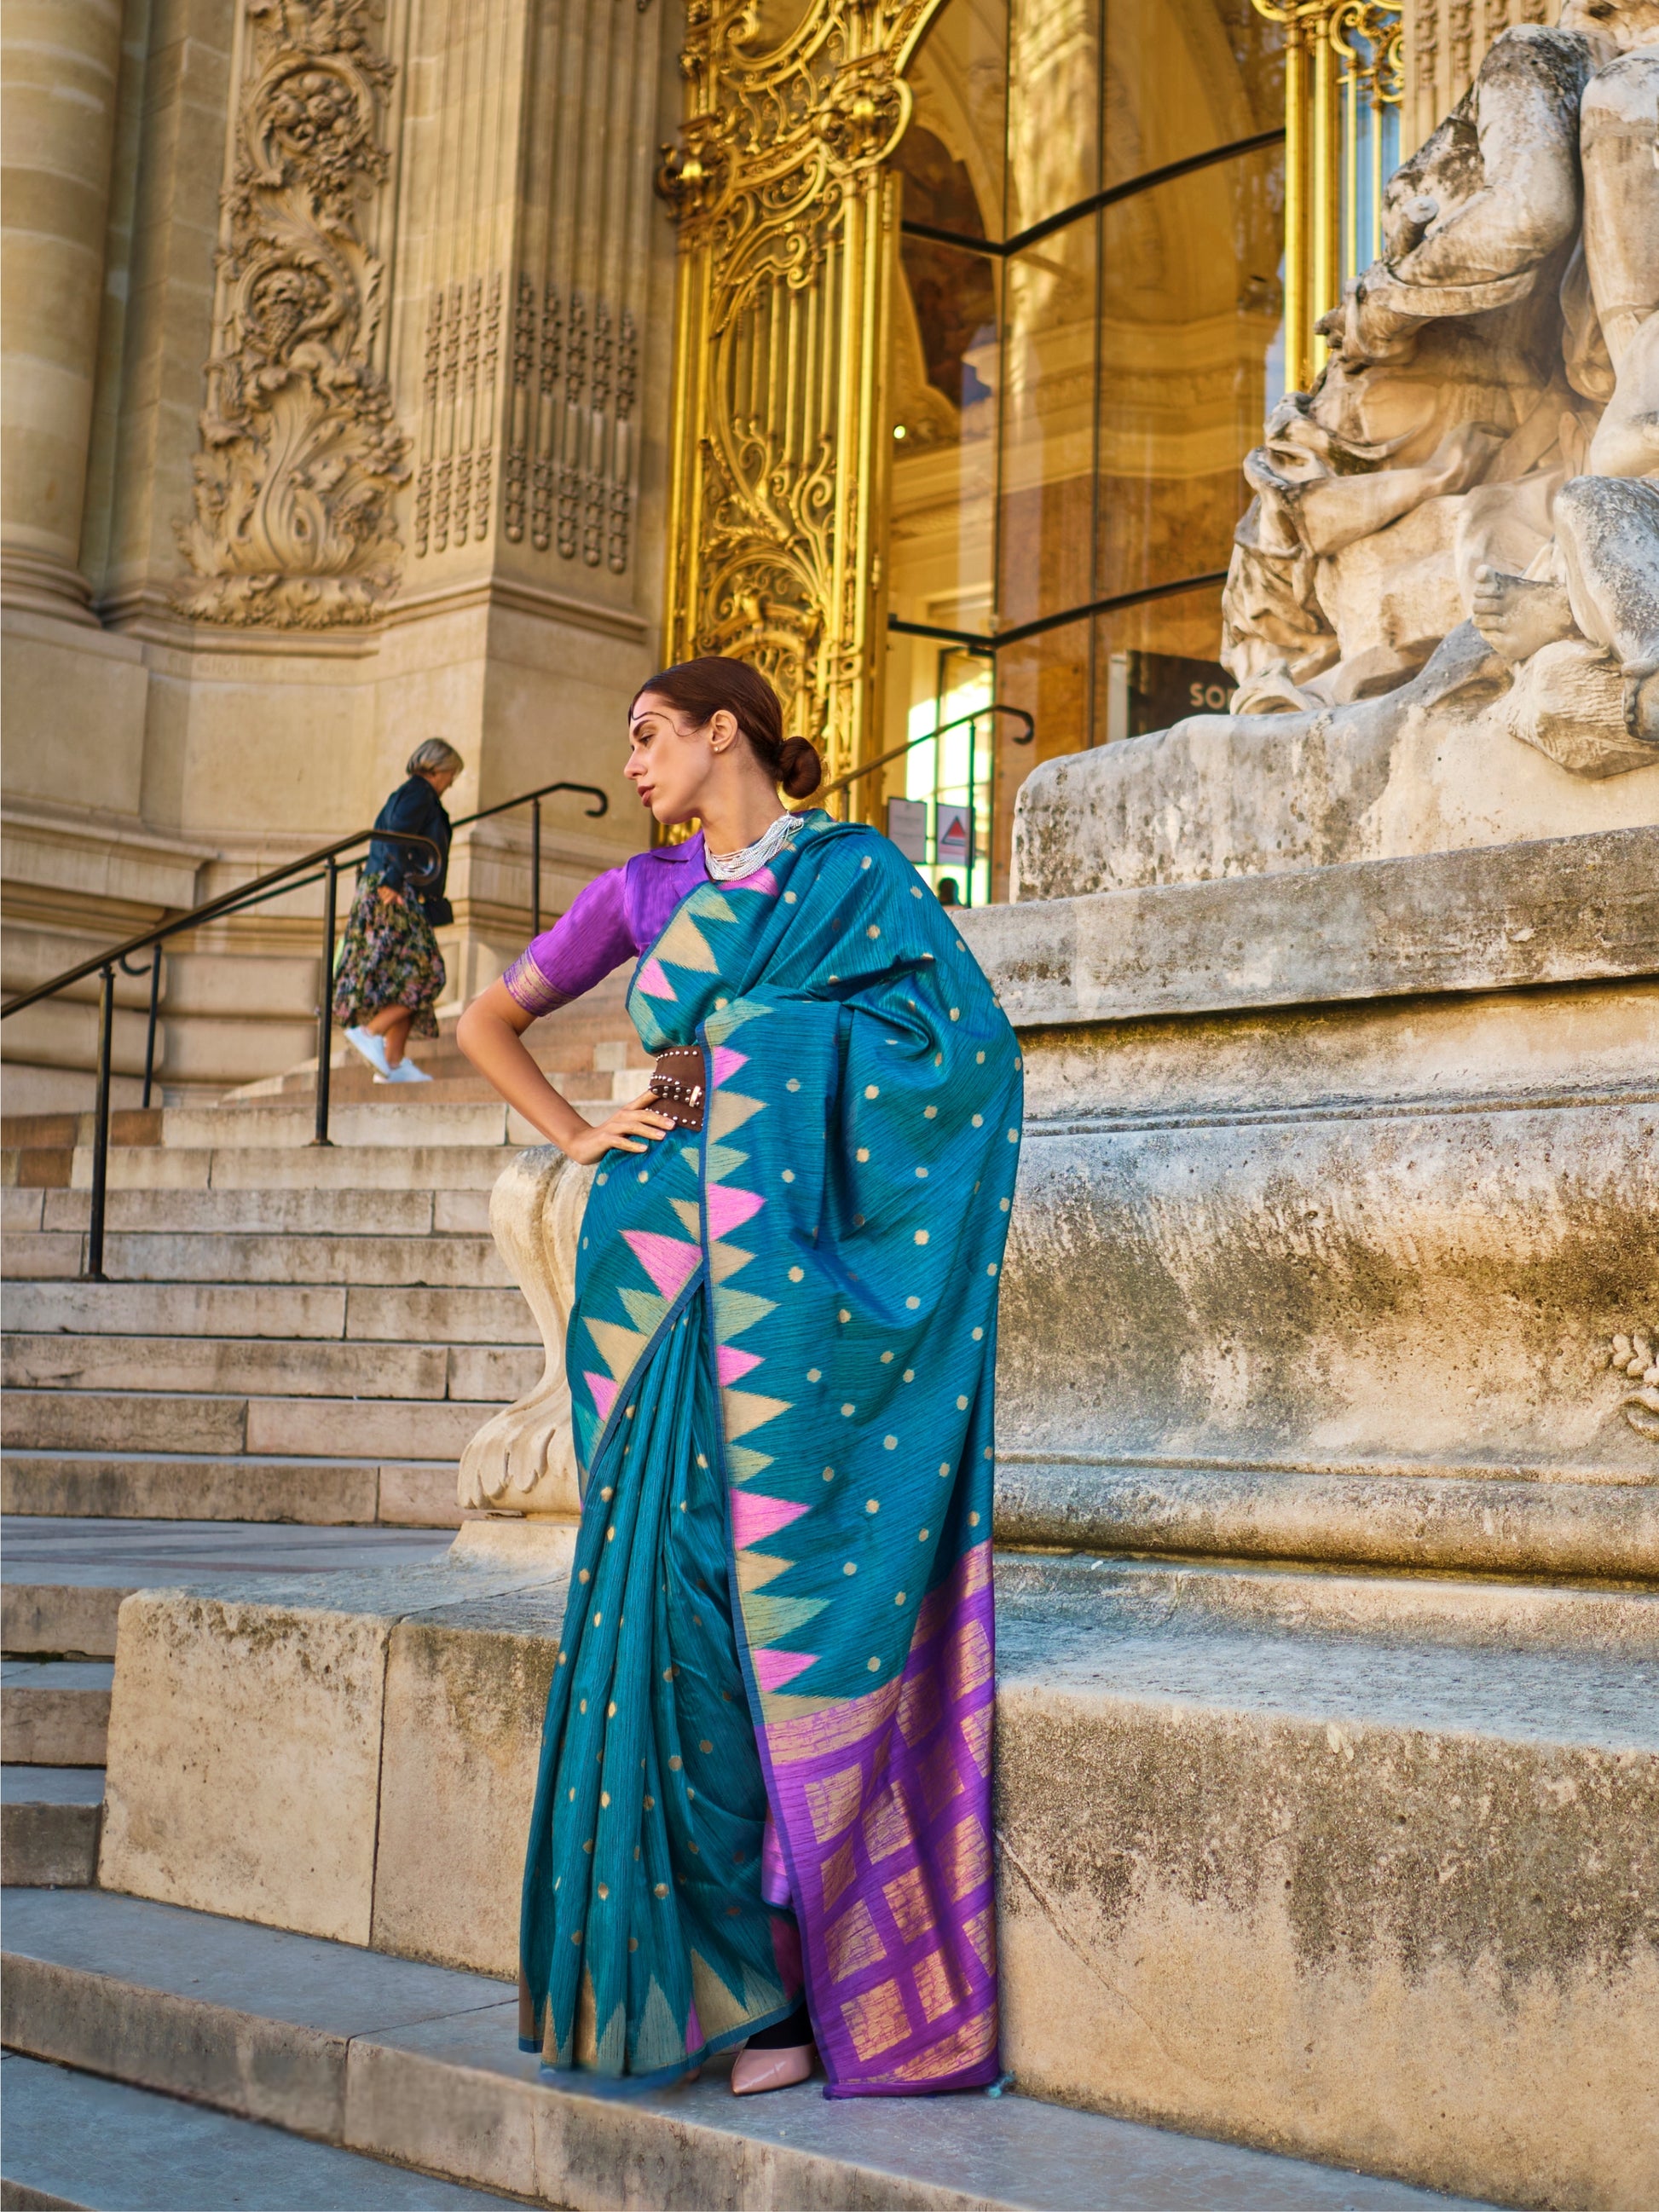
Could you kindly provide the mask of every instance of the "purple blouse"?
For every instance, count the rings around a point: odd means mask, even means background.
[[[514,1000],[533,1017],[541,1017],[584,994],[623,963],[640,955],[660,933],[680,900],[708,878],[702,831],[680,844],[649,849],[590,883],[550,929],[538,936],[507,970],[502,980]]]

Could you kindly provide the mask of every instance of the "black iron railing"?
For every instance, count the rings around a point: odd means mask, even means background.
[[[434,879],[443,858],[434,841],[418,835],[369,828],[337,840],[110,949],[9,1000],[0,1010],[0,1021],[97,974],[100,983],[90,1217],[84,1279],[102,1280],[106,1208],[116,974],[150,976],[142,1103],[149,1109],[153,1094],[163,944],[168,939],[270,899],[323,882],[325,889],[317,1028],[318,1057],[313,1144],[328,1146],[331,1082],[331,1003],[338,880],[343,857],[377,840],[422,850],[430,858],[408,881],[416,890]],[[455,830],[524,805],[532,808],[532,933],[540,933],[541,801],[558,791],[579,793],[595,801],[585,811],[594,819],[608,811],[608,795],[598,787],[561,780],[453,822]],[[134,956],[149,951],[149,967],[132,965]]]
[[[1034,716],[1024,708],[995,701],[907,740],[820,787],[811,801],[815,805],[884,767],[921,744],[932,743],[965,726],[969,732],[966,784],[969,836],[964,875],[971,903],[972,871],[976,860],[975,755],[979,723],[988,716],[1007,715],[1024,726],[1011,741],[1020,745],[1031,744],[1035,734]],[[988,854],[994,854],[994,779],[993,775],[985,848]]]

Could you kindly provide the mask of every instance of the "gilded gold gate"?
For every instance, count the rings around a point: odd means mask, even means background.
[[[662,182],[681,219],[666,638],[671,658],[708,651],[738,653],[763,668],[781,690],[790,725],[820,743],[830,776],[857,764],[875,749],[884,616],[881,552],[891,439],[883,391],[895,229],[894,184],[884,166],[908,121],[910,97],[899,73],[939,0],[808,0],[797,21],[779,27],[776,5],[692,3],[682,65],[689,85],[681,147],[666,158]]]
[[[904,74],[940,0],[690,0],[683,70],[688,88],[680,144],[666,155],[660,182],[680,221],[665,643],[671,659],[713,651],[738,653],[765,669],[783,696],[790,725],[818,741],[832,778],[870,760],[884,748],[880,695],[887,616],[884,557],[894,435],[886,392],[898,209],[890,165],[913,106]],[[1310,383],[1323,359],[1316,319],[1379,248],[1382,178],[1397,156],[1401,83],[1401,0],[1253,0],[1285,33],[1285,367],[1292,389]],[[867,807],[881,790],[874,779],[858,787]]]

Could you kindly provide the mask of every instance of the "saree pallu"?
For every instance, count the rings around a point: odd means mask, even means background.
[[[988,2084],[1000,2072],[990,1807],[994,1637],[990,1560],[996,1295],[1018,1162],[1022,1076],[1015,1037],[950,919],[885,838],[814,811],[768,869],[690,893],[637,964],[628,1003],[647,1050],[700,1044],[709,1085],[704,1130],[603,1161],[584,1218],[567,1354],[585,1499],[564,1632],[549,1704],[522,1900],[523,2041],[554,2069],[664,2081],[792,2011],[805,1987],[831,2095],[932,2092]]]

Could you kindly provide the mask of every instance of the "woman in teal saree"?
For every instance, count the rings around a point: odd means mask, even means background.
[[[869,827],[778,806],[817,784],[817,755],[782,732],[776,695],[742,663],[707,658],[653,678],[633,705],[628,773],[660,823],[702,818],[702,834],[602,878],[463,1018],[462,1045],[520,1111],[596,1174],[584,1218],[567,1351],[585,1501],[550,1704],[522,1894],[523,2039],[556,2074],[664,2083],[739,2043],[738,2091],[805,2078],[816,2045],[831,2095],[918,2094],[989,2085],[1000,2073],[991,1820],[993,1396],[998,1285],[1018,1155],[1022,1076],[1015,1037],[950,916],[890,842]],[[705,1094],[696,1109],[651,1091],[593,1129],[544,1079],[519,1040],[524,1028],[635,952],[628,1006],[647,1052],[694,1048]]]

